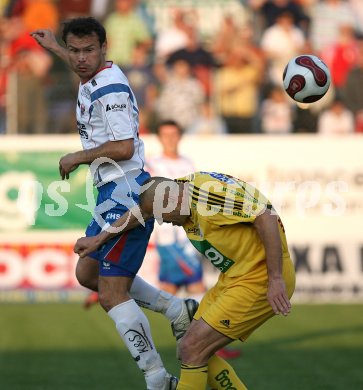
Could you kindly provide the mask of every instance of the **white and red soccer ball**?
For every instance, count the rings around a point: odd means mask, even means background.
[[[305,103],[310,103],[315,102],[323,97],[329,89],[331,79],[329,69],[321,59],[313,55],[300,55],[290,60],[283,73],[283,84],[285,90],[291,98],[298,102]]]

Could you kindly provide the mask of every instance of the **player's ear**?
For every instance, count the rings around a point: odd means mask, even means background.
[[[103,56],[106,56],[107,48],[107,42],[104,42],[101,47],[101,51]]]

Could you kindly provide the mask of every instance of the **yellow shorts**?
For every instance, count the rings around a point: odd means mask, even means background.
[[[194,317],[197,320],[201,318],[217,331],[232,339],[239,339],[243,341],[257,328],[270,318],[275,315],[270,305],[267,300],[267,289],[268,281],[266,264],[262,262],[255,269],[242,277],[228,278],[225,274],[221,274],[217,284],[205,294]],[[290,258],[283,259],[283,275],[286,285],[288,296],[291,297],[295,287],[295,275],[294,266]]]

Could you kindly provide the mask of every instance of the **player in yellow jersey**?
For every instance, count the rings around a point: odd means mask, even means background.
[[[98,248],[115,235],[120,234],[153,217],[159,222],[168,222],[183,226],[189,239],[195,247],[211,261],[221,272],[216,285],[205,294],[190,326],[180,343],[181,375],[177,390],[192,390],[205,389],[207,382],[212,389],[247,389],[228,362],[215,355],[215,351],[237,339],[245,341],[250,334],[267,320],[277,314],[287,315],[291,308],[290,300],[295,286],[295,273],[289,254],[283,225],[271,204],[258,190],[245,182],[227,175],[211,172],[198,172],[187,177],[175,180],[157,177],[148,180],[140,197],[140,208],[134,208],[97,236],[80,238],[76,243],[75,250],[80,256],[84,256]]]

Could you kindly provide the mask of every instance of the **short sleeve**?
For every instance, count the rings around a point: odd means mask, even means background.
[[[92,93],[92,100],[95,107],[101,111],[100,114],[104,121],[109,140],[113,141],[124,140],[134,138],[137,131],[138,123],[138,111],[132,92],[128,85],[120,83],[108,85]]]

